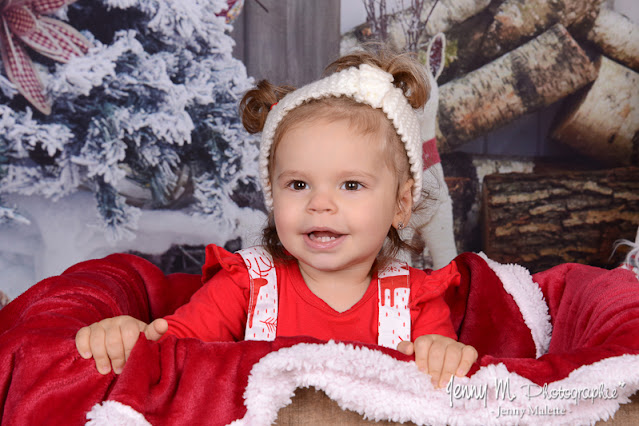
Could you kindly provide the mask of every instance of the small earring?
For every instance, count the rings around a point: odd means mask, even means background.
[[[397,226],[397,229],[400,231],[404,229],[404,225],[403,222],[400,221]]]

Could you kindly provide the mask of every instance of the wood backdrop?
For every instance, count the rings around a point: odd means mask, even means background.
[[[248,74],[257,80],[266,79],[276,84],[291,84],[298,87],[320,77],[324,68],[339,56],[340,32],[340,0],[259,0],[268,11],[264,10],[255,0],[246,0],[244,9],[237,19],[233,22],[234,28],[231,34],[237,43],[233,55],[243,61],[246,66]]]
[[[556,253],[543,259],[527,259],[520,246],[495,235],[487,235],[480,222],[481,200],[481,182],[484,173],[507,173],[510,161],[527,167],[541,159],[559,161],[564,171],[582,171],[581,156],[569,146],[554,141],[548,136],[553,123],[566,100],[561,99],[531,113],[526,114],[455,149],[455,155],[447,156],[443,163],[455,202],[456,237],[459,251],[486,251],[497,261],[515,261],[507,256],[514,247],[520,262],[528,262],[527,266],[535,271],[568,261],[578,261],[610,268],[622,259],[610,259],[614,241],[619,238],[634,239],[637,225],[637,212],[632,213],[635,205],[623,207],[628,211],[621,226],[619,217],[603,218],[597,225],[590,223],[586,230],[579,228],[573,239],[581,241],[577,248],[561,246],[570,243],[561,237],[564,233],[541,232],[536,228],[531,234],[544,239],[534,248],[540,253],[539,244],[545,244],[547,249]],[[340,42],[341,0],[261,0],[267,12],[254,0],[246,0],[244,9],[235,22],[232,34],[237,44],[233,55],[245,63],[248,73],[257,80],[265,78],[276,84],[302,85],[318,78],[326,65],[339,56]],[[456,174],[453,170],[466,163],[464,154],[485,158],[481,177]],[[539,185],[553,186],[546,177],[535,175],[541,171],[535,165],[535,170],[519,170],[532,174],[526,177]],[[585,194],[574,190],[562,203],[569,205],[582,203]],[[521,225],[522,216],[516,213],[507,222]],[[587,232],[597,232],[601,234],[595,238]],[[541,222],[551,219],[544,214]],[[488,166],[493,163],[495,169],[491,172]],[[361,0],[342,0],[348,2],[361,2]],[[474,164],[467,164],[475,172]],[[557,185],[562,180],[556,177]],[[520,238],[526,244],[527,238]]]

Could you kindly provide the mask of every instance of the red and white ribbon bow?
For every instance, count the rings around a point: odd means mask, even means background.
[[[26,49],[25,45],[43,55],[60,62],[68,62],[72,57],[84,55],[91,46],[90,42],[76,30],[70,26],[58,20],[43,15],[52,13],[66,5],[72,3],[77,0],[0,0],[0,51],[7,76],[16,86],[19,92],[36,108],[43,113],[48,115],[51,111],[51,104],[44,91],[43,86]]]

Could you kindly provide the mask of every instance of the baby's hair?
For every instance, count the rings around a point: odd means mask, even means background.
[[[269,112],[273,105],[281,99],[287,94],[295,90],[295,87],[283,85],[284,86],[276,86],[264,79],[257,83],[257,87],[247,92],[242,99],[240,103],[240,113],[243,125],[248,132],[252,134],[261,132],[266,121]]]
[[[282,119],[275,132],[269,158],[274,158],[274,153],[284,133],[300,123],[316,120],[332,121],[347,120],[353,128],[365,135],[383,131],[387,142],[384,147],[387,161],[391,170],[396,170],[400,183],[411,177],[409,162],[404,145],[391,122],[383,111],[358,102],[351,98],[343,97],[328,97],[310,100],[289,112]],[[412,54],[406,53],[399,54],[383,49],[375,52],[363,51],[352,53],[339,58],[328,66],[325,71],[327,75],[349,68],[366,64],[379,68],[393,76],[393,84],[402,90],[410,106],[414,109],[422,108],[429,98],[430,90],[429,80],[423,66],[417,62]],[[272,106],[289,93],[296,89],[291,86],[276,86],[263,79],[255,88],[246,93],[240,104],[240,112],[243,124],[249,133],[258,133],[262,131]],[[387,234],[387,239],[374,264],[374,270],[381,268],[397,256],[400,251],[405,250],[417,254],[420,249],[402,240],[397,230],[392,226]],[[277,261],[286,261],[294,259],[286,253],[278,237],[272,211],[262,235],[262,243]],[[422,190],[422,200],[432,199],[432,194]],[[413,206],[413,211],[421,206],[423,202],[418,206]],[[273,161],[269,161],[269,171]]]
[[[429,80],[422,65],[415,60],[413,54],[407,53],[395,53],[387,49],[381,49],[374,53],[367,51],[359,51],[343,56],[327,66],[324,73],[326,75],[352,67],[357,67],[363,64],[368,64],[379,68],[394,76],[393,84],[402,90],[412,108],[417,109],[423,107],[428,100],[430,92]],[[261,80],[254,89],[247,92],[240,103],[240,112],[243,125],[249,133],[254,134],[262,131],[269,112],[273,105],[296,88],[288,85],[278,86],[272,84],[266,80]]]

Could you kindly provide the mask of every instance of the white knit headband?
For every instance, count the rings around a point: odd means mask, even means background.
[[[267,117],[262,133],[259,160],[260,177],[267,209],[272,210],[272,195],[268,167],[269,156],[275,132],[283,117],[290,111],[309,100],[330,97],[348,96],[358,102],[363,103],[382,110],[392,122],[405,147],[409,161],[411,173],[414,180],[412,189],[413,203],[419,201],[422,185],[422,174],[423,164],[419,122],[415,112],[408,102],[401,90],[392,84],[393,76],[385,71],[367,64],[361,64],[359,68],[351,67],[302,87],[288,94],[273,106]]]

